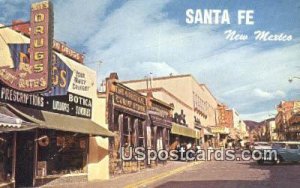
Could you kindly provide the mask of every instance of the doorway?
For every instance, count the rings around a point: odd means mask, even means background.
[[[16,187],[29,187],[33,186],[33,175],[34,155],[34,144],[35,132],[18,132],[17,134],[16,147],[16,171],[15,173]]]

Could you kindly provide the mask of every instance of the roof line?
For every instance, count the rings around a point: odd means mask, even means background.
[[[160,80],[171,79],[176,78],[189,77],[193,77],[191,78],[196,79],[190,74],[183,74],[181,75],[170,76],[156,77],[152,79],[155,80]],[[147,81],[147,79],[136,79],[136,80],[120,81],[120,82],[125,84],[130,83],[140,82]]]
[[[191,110],[195,110],[193,108],[184,102],[180,99],[178,98],[174,95],[168,91],[164,88],[160,87],[156,88],[152,88],[152,92],[157,92],[161,91],[165,93],[176,100],[177,102],[181,104],[187,108]],[[145,93],[149,90],[145,89],[137,89],[139,90],[135,90],[142,93]]]
[[[167,76],[153,78],[153,80],[163,80],[177,78],[190,77],[202,88],[200,89],[204,89],[201,87],[205,87],[206,89],[213,98],[218,102],[220,101],[215,97],[207,86],[206,84],[201,83],[200,84],[197,80],[192,74],[181,74],[183,75]],[[131,83],[142,82],[147,81],[147,77],[146,79],[139,79],[124,81],[120,81],[121,83],[126,84]]]

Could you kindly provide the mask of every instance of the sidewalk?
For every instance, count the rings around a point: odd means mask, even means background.
[[[195,162],[187,162],[171,161],[167,161],[169,162],[165,165],[158,165],[157,167],[153,168],[148,168],[136,173],[124,174],[113,177],[112,176],[110,180],[108,180],[89,182],[70,184],[65,184],[58,186],[54,186],[57,187],[70,187],[74,188],[89,187],[112,187],[116,188],[131,187],[143,187],[148,184],[152,183],[156,181],[177,173],[181,172],[189,168],[190,167],[201,163],[201,161]],[[51,186],[51,188],[55,187]]]

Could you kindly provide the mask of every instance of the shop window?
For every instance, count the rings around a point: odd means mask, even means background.
[[[145,147],[144,138],[145,138],[144,135],[144,123],[143,125],[142,121],[139,120],[138,123],[138,141],[137,146],[140,147]]]
[[[155,145],[155,141],[154,138],[155,140],[154,133],[154,128],[155,127],[151,126],[151,148],[154,149],[155,148],[154,143]]]
[[[130,118],[129,117],[125,117],[123,123],[123,137],[124,143],[122,144],[126,147],[128,146],[132,146],[134,145],[134,141],[132,140],[133,132],[133,124],[130,122],[132,122]]]
[[[163,129],[161,127],[157,127],[157,134],[156,149],[159,150],[164,149],[163,142]]]
[[[39,130],[38,145],[38,153],[37,176],[57,175],[85,173],[86,171],[87,160],[88,142],[88,136],[77,133],[63,132],[51,130]]]
[[[170,131],[171,130],[167,129],[165,131],[165,137],[164,135],[165,139],[165,147],[168,147],[164,149],[170,150],[169,149],[170,139]]]
[[[0,134],[0,183],[3,182],[10,181],[11,179],[12,171],[13,153],[13,135],[9,134]]]

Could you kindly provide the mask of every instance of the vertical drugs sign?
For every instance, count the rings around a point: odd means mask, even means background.
[[[51,86],[51,70],[52,62],[51,64],[52,54],[53,30],[53,10],[51,2],[47,1],[40,2],[34,3],[31,6],[31,18],[30,22],[31,28],[30,39],[30,63],[32,66],[34,75],[32,75],[33,79],[37,80],[34,86],[29,89],[25,89],[28,91],[41,91],[49,89]]]
[[[26,47],[26,43],[22,44],[18,42],[6,42],[7,49],[10,49],[10,54],[15,65],[13,68],[5,66],[0,68],[0,82],[16,90],[27,92],[43,92],[51,88],[51,69],[52,65],[51,61],[52,57],[53,28],[53,15],[52,4],[48,1],[42,1],[31,5],[31,15],[30,24],[31,28],[30,35],[30,48],[25,50],[23,47]],[[0,53],[5,53],[4,50]],[[17,49],[24,49],[18,51]]]

